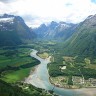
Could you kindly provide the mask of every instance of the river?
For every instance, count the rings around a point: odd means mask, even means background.
[[[86,89],[88,88],[76,89],[66,89],[57,87],[51,84],[49,80],[49,76],[47,68],[47,64],[50,63],[50,57],[46,59],[43,59],[36,55],[36,53],[39,51],[32,49],[33,50],[30,54],[31,56],[37,59],[41,62],[40,64],[36,66],[35,71],[30,73],[31,74],[27,77],[29,78],[26,78],[25,82],[29,84],[31,84],[36,87],[48,90],[50,90],[55,89],[53,90],[54,92],[54,93],[58,94],[60,96],[96,96],[96,88],[90,88]]]

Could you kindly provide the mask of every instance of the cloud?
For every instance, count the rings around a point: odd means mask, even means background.
[[[0,2],[6,3],[10,1],[11,0],[0,0]]]
[[[7,3],[13,2],[17,0],[0,0],[0,2]]]
[[[2,1],[0,4],[0,8],[3,10],[0,10],[0,13],[4,13],[6,12],[12,14],[13,12],[13,14],[22,16],[28,25],[36,26],[41,24],[42,23],[47,23],[54,20],[57,21],[62,21],[76,23],[80,22],[85,19],[88,15],[95,14],[96,14],[96,3],[93,3],[93,0],[82,0],[84,1],[78,0],[6,0],[4,1],[5,0],[0,0],[1,1]],[[6,1],[8,3],[3,3]]]

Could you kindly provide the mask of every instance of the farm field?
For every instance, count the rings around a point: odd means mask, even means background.
[[[30,52],[33,51],[29,49],[31,48],[17,48],[13,47],[15,48],[1,48],[0,51],[0,74],[1,74],[0,78],[5,81],[10,83],[14,83],[18,81],[25,80],[23,79],[29,75],[31,70],[34,66],[39,64],[39,61],[34,58],[33,59],[30,55]]]

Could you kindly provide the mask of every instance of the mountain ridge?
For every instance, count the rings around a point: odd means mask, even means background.
[[[50,40],[51,39],[56,39],[61,40],[59,39],[64,40],[65,40],[70,37],[71,34],[73,34],[75,27],[77,24],[68,23],[64,22],[60,22],[58,23],[54,21],[51,21],[53,22],[49,22],[51,23],[47,25],[43,24],[42,24],[37,28],[33,29],[33,31],[37,34],[38,38],[43,39],[41,38],[45,39],[43,38],[48,39]]]
[[[75,55],[87,56],[92,57],[96,56],[96,43],[95,45],[96,39],[96,15],[94,15],[90,17],[89,15],[83,22],[81,22],[77,28],[76,32],[64,43],[64,51],[66,54]]]
[[[28,43],[26,42],[33,40],[36,36],[36,34],[26,25],[24,21],[20,16],[17,16],[5,14],[1,16],[0,17],[0,46],[1,46],[16,45],[24,43]]]

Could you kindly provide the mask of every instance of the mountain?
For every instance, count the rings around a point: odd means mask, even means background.
[[[87,17],[84,21],[79,24],[76,30],[76,32],[74,32],[74,34],[70,37],[71,38],[67,40],[64,44],[64,53],[68,55],[77,55],[82,56],[95,57],[96,55],[96,15],[91,15]]]
[[[45,24],[41,24],[40,27],[34,29],[32,30],[36,33],[38,38],[40,38],[44,37],[48,29],[46,25]]]
[[[54,32],[53,32],[56,26],[58,26],[58,23],[57,23],[53,21],[48,25],[42,24],[37,28],[33,29],[33,31],[37,34],[38,38],[42,39],[43,37],[43,39],[46,38],[48,39],[49,38],[53,37]]]
[[[19,16],[17,16],[5,14],[1,16],[0,17],[0,46],[3,46],[16,45],[28,42],[30,41],[28,40],[32,41],[33,39],[33,37],[34,39],[36,35],[35,34],[25,23],[23,19]]]
[[[40,27],[33,29],[34,31],[38,36],[38,38],[49,39],[61,39],[65,40],[70,37],[73,33],[75,29],[76,25],[74,24],[73,24],[62,22],[56,23],[58,22],[52,21],[49,25],[41,24]]]
[[[56,27],[54,31],[55,33],[54,38],[56,39],[57,38],[61,39],[66,40],[73,34],[77,26],[77,24],[68,23],[62,22],[60,22],[57,27]]]

